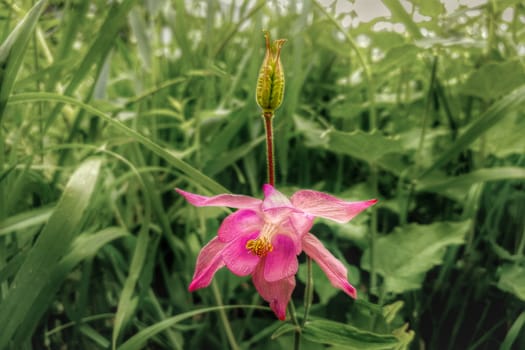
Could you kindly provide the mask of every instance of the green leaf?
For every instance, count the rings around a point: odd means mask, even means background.
[[[502,96],[507,94],[514,89],[522,85],[525,80],[525,73],[522,65],[518,60],[514,61],[492,63],[488,63],[472,73],[467,80],[462,88],[461,92],[465,94],[478,97],[488,101]]]
[[[393,21],[399,21],[404,24],[407,30],[412,36],[413,38],[418,39],[422,37],[422,35],[417,24],[413,20],[398,0],[383,0],[383,3],[390,11],[392,13]]]
[[[394,47],[387,51],[385,56],[375,67],[379,70],[379,74],[383,74],[388,73],[392,70],[407,66],[413,66],[417,58],[417,54],[421,50],[412,44],[405,44],[398,46]]]
[[[226,193],[228,190],[201,172],[179,158],[172,152],[157,144],[138,132],[90,105],[84,103],[74,98],[52,93],[25,93],[14,95],[9,102],[10,104],[25,103],[32,101],[53,101],[63,103],[68,103],[84,109],[88,112],[102,119],[110,125],[114,127],[127,136],[143,145],[154,153],[164,159],[172,166],[184,173],[193,180],[193,184],[199,184],[207,188],[216,193]]]
[[[271,340],[276,339],[281,336],[288,333],[293,332],[295,332],[298,328],[299,327],[289,323],[286,323],[282,325],[271,335]]]
[[[337,322],[325,320],[315,320],[306,322],[302,334],[305,339],[316,343],[343,346],[347,349],[391,349],[397,345],[398,341],[396,337],[392,335],[374,333],[359,329],[349,325]]]
[[[465,149],[491,128],[503,119],[507,113],[519,109],[525,102],[525,85],[521,85],[520,87],[514,90],[509,94],[494,104],[474,122],[467,129],[448,150],[444,151],[440,157],[428,168],[419,175],[419,179],[421,179],[428,175],[433,171],[444,164]]]
[[[406,291],[421,288],[425,273],[433,267],[442,263],[445,248],[451,245],[464,244],[464,238],[470,226],[470,220],[462,222],[439,222],[428,225],[411,224],[404,227],[399,227],[391,234],[379,238],[376,243],[374,265],[375,271],[383,276],[385,285],[386,291],[396,293],[401,293]],[[361,262],[364,269],[370,271],[370,248],[364,252]]]
[[[204,171],[208,176],[212,176],[216,174],[245,156],[255,148],[265,141],[265,136],[263,135],[240,146],[226,151],[218,155],[207,163]]]
[[[148,38],[148,34],[146,24],[142,15],[137,8],[133,8],[129,13],[129,20],[130,26],[135,37],[137,42],[139,56],[143,64],[143,68],[150,72],[152,65],[151,54],[153,50],[151,45],[150,38]]]
[[[436,17],[440,15],[444,12],[445,8],[443,4],[440,0],[418,0],[413,2],[418,5],[419,11],[422,15],[432,17]]]
[[[1,124],[3,113],[5,108],[17,75],[20,68],[23,62],[23,57],[29,41],[40,16],[45,7],[47,0],[39,0],[18,24],[4,41],[0,47],[0,122]]]
[[[327,143],[326,138],[323,138],[323,131],[320,125],[313,121],[299,116],[294,114],[293,118],[296,130],[298,130],[305,138],[304,142],[305,146],[310,147],[326,147]]]
[[[123,237],[129,234],[127,230],[117,227],[109,227],[95,233],[85,233],[78,236],[73,242],[68,253],[60,262],[58,266],[65,271],[68,271],[80,262],[95,255],[101,247],[113,240]]]
[[[59,287],[72,269],[82,261],[95,255],[100,248],[111,241],[129,234],[126,230],[116,227],[110,227],[95,233],[86,233],[78,236],[69,247],[69,251],[56,266],[50,267],[51,271],[48,282],[39,294],[35,302],[31,311],[32,317],[26,318],[19,328],[23,331],[19,331],[15,339],[15,344],[20,343],[31,336],[31,330],[35,328],[41,317],[49,307],[55,296],[55,292]]]
[[[75,69],[71,80],[65,89],[63,94],[69,96],[73,95],[81,83],[85,81],[88,74],[93,66],[104,61],[104,59],[114,44],[115,38],[125,23],[126,17],[131,9],[138,0],[124,0],[121,2],[113,2],[102,26],[99,31],[102,35],[98,35],[77,68]],[[59,102],[46,117],[46,130],[52,125],[54,121],[60,114],[63,104]]]
[[[479,140],[472,145],[471,148],[476,151],[494,155],[500,159],[512,154],[523,154],[525,147],[525,137],[523,137],[523,130],[525,130],[525,119],[520,111],[517,111],[503,118],[486,136],[483,140]]]
[[[395,348],[395,350],[404,350],[408,349],[410,344],[415,336],[415,332],[412,330],[408,330],[408,323],[405,323],[404,325],[399,328],[392,331],[392,334],[398,339],[400,343]]]
[[[0,337],[0,349],[4,349],[17,330],[26,333],[27,329],[19,330],[19,326],[25,321],[38,317],[37,310],[34,303],[42,297],[41,291],[46,288],[59,261],[67,252],[72,242],[77,234],[90,203],[90,199],[94,191],[102,163],[100,159],[93,159],[83,162],[69,180],[55,209],[39,236],[35,244],[31,249],[15,277],[6,296],[0,305],[0,329],[2,329],[2,337]],[[58,286],[49,289],[47,293],[54,293]]]
[[[201,314],[238,308],[265,310],[271,310],[267,307],[263,307],[254,305],[229,305],[227,306],[218,306],[205,308],[182,313],[149,326],[137,333],[130,338],[117,349],[120,350],[139,350],[144,349],[144,345],[153,337],[159,333],[166,330],[180,322]]]
[[[517,318],[514,322],[512,326],[509,330],[506,336],[499,349],[500,350],[511,350],[513,344],[520,334],[523,334],[521,330],[524,327],[525,323],[525,312],[522,312]]]
[[[417,191],[430,191],[444,194],[452,198],[460,199],[466,196],[471,186],[477,183],[502,180],[519,179],[525,179],[525,168],[515,167],[500,167],[494,168],[476,170],[470,173],[453,177],[443,177],[442,175],[434,177],[428,177],[417,183],[416,188]]]
[[[131,317],[132,317],[137,306],[138,299],[134,295],[134,291],[144,267],[147,255],[148,247],[150,243],[149,230],[148,224],[147,226],[143,226],[137,237],[128,276],[126,280],[120,296],[115,317],[112,335],[112,349],[116,349],[117,342],[122,331]]]
[[[0,236],[8,234],[17,231],[27,229],[27,228],[43,224],[47,221],[53,212],[55,208],[45,207],[40,207],[42,208],[33,209],[8,218],[0,222]]]
[[[323,135],[328,139],[328,149],[335,152],[349,155],[358,159],[371,162],[375,162],[385,155],[393,153],[402,153],[403,150],[400,141],[396,139],[388,138],[378,133],[366,133],[359,130],[352,132],[343,132],[334,130],[330,130]]]
[[[525,301],[525,268],[517,264],[504,264],[499,270],[499,279],[497,287],[502,290],[508,292],[512,294],[523,301]]]
[[[404,302],[400,300],[395,302],[394,303],[383,306],[383,315],[385,319],[385,322],[388,324],[392,323],[397,314],[402,308],[404,306]]]

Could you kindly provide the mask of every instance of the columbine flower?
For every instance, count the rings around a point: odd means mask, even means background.
[[[298,267],[297,256],[302,250],[315,261],[325,273],[333,286],[341,289],[351,297],[356,298],[356,289],[348,282],[346,269],[342,263],[331,254],[315,236],[309,233],[315,217],[322,217],[341,223],[347,222],[363,210],[376,203],[376,199],[359,202],[347,202],[324,193],[311,190],[301,190],[292,195],[289,199],[269,184],[263,186],[264,200],[241,195],[225,194],[209,197],[199,195],[176,189],[189,202],[195,206],[226,206],[240,209],[225,218],[218,230],[218,234],[202,249],[198,257],[195,272],[188,290],[192,291],[208,286],[217,270],[224,266],[238,276],[250,275],[258,292],[266,300],[279,319],[284,320],[286,315],[286,308],[295,285],[295,277]]]

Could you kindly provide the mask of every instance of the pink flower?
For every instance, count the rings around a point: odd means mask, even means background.
[[[284,320],[286,315],[286,308],[295,287],[295,277],[298,267],[297,255],[303,251],[315,261],[326,274],[333,286],[341,289],[351,297],[356,298],[356,289],[348,282],[346,269],[342,263],[331,254],[315,236],[309,233],[315,217],[322,217],[341,223],[346,223],[363,210],[376,203],[376,199],[359,202],[347,202],[324,193],[311,190],[299,190],[289,199],[270,185],[266,184],[262,187],[265,196],[264,200],[242,195],[224,194],[208,197],[195,194],[176,189],[187,201],[195,206],[226,206],[240,209],[225,218],[218,230],[218,234],[202,249],[198,257],[195,272],[188,290],[193,291],[208,286],[217,270],[224,266],[238,276],[250,275],[258,292],[266,300],[279,319]]]

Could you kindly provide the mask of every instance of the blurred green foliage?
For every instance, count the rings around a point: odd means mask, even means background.
[[[249,280],[219,270],[211,287],[192,294],[187,291],[198,251],[215,233],[226,211],[214,208],[196,211],[173,192],[174,186],[208,195],[226,191],[260,196],[265,177],[264,129],[254,97],[257,74],[264,52],[263,29],[288,40],[281,54],[287,82],[284,101],[275,118],[277,185],[285,194],[302,187],[320,190],[351,200],[379,198],[378,206],[343,226],[319,220],[312,230],[348,268],[350,281],[357,286],[359,297],[355,302],[327,285],[327,280],[314,268],[314,304],[304,331],[303,349],[319,349],[321,343],[333,349],[525,349],[524,323],[525,209],[525,5],[519,0],[490,0],[475,6],[460,5],[450,12],[439,0],[381,1],[390,16],[361,22],[354,7],[337,11],[339,1],[296,1],[72,0],[6,1],[0,3],[0,349],[62,348],[89,349],[290,349],[294,328],[273,318]],[[306,275],[302,258],[294,302],[301,312]]]

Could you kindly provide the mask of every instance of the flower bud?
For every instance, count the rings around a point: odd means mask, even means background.
[[[282,45],[285,43],[285,39],[274,40],[273,47],[270,44],[270,36],[268,31],[265,31],[266,49],[265,57],[259,72],[256,89],[256,99],[257,103],[262,109],[264,115],[268,114],[272,115],[275,110],[281,105],[283,99],[285,82],[284,73],[280,60],[280,53]]]

